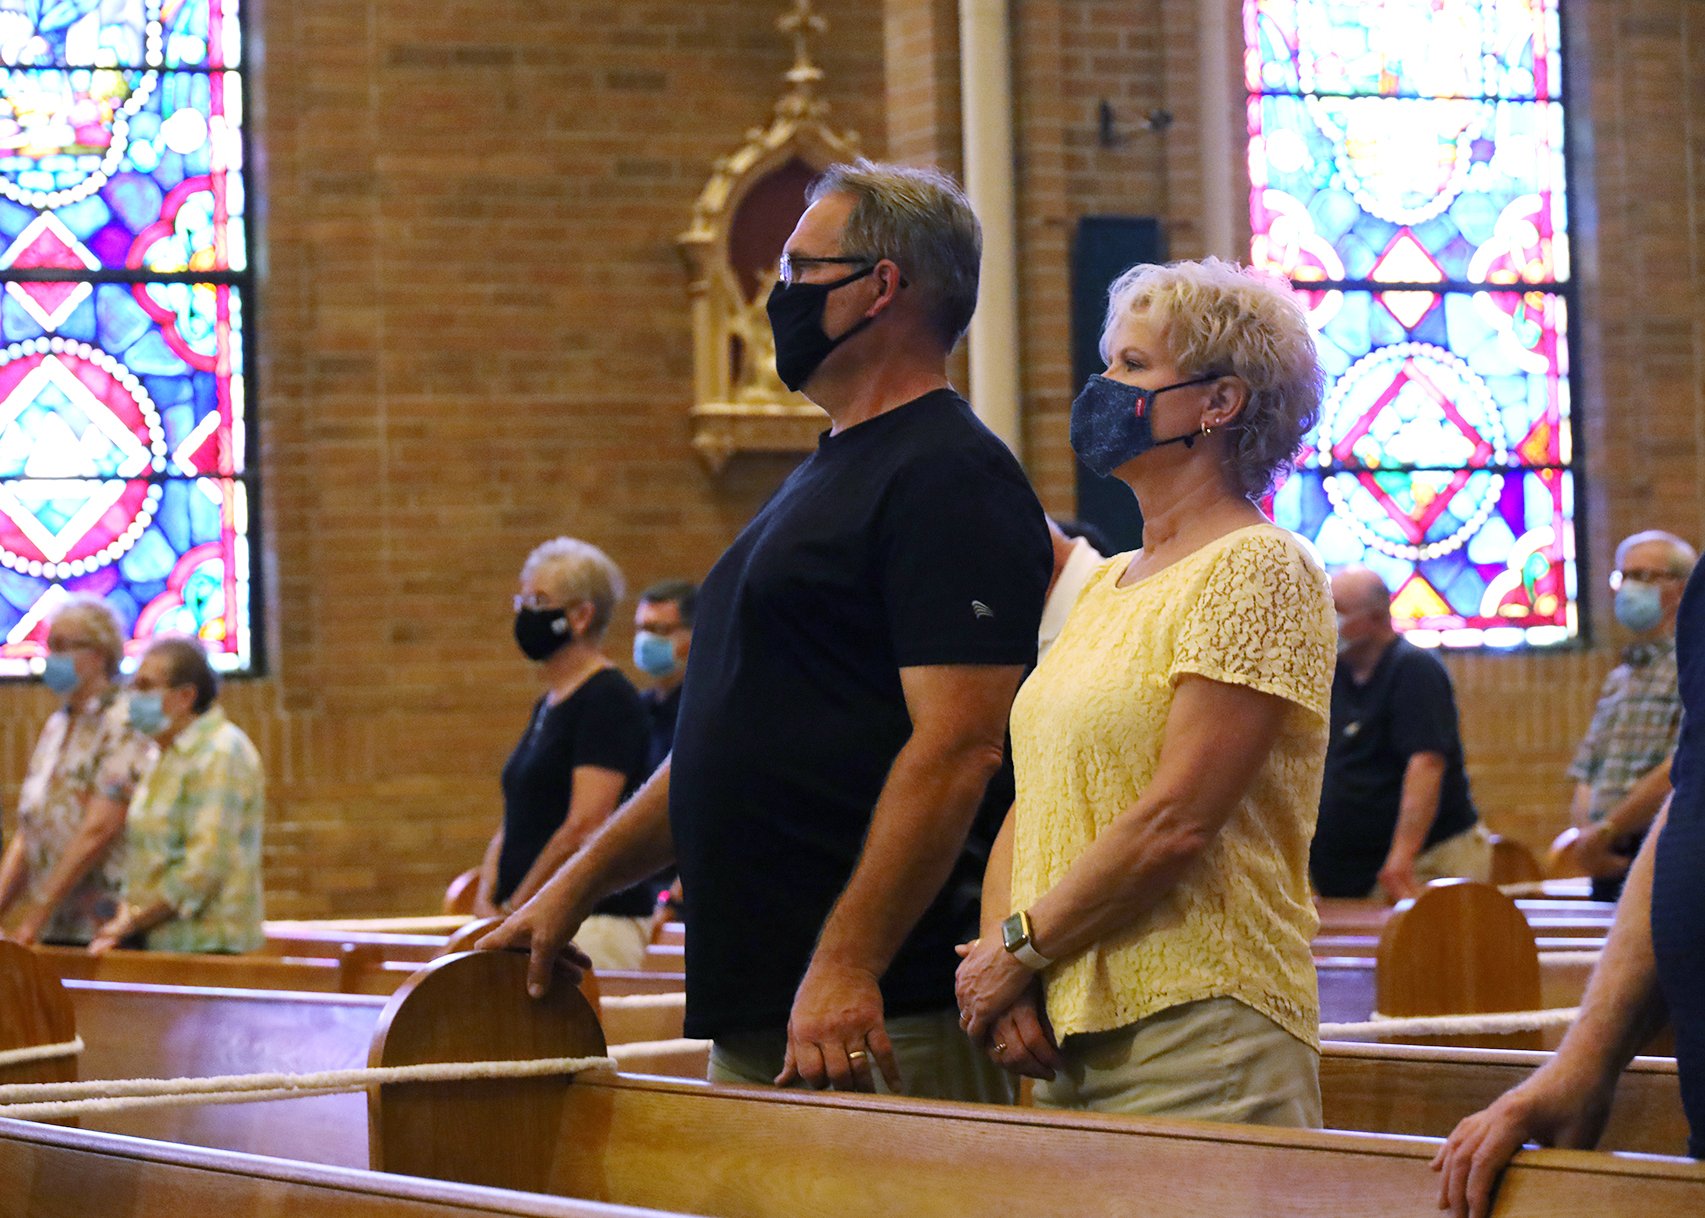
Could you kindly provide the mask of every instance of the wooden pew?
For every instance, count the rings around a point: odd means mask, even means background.
[[[320,957],[287,957],[132,951],[116,950],[95,958],[79,948],[43,947],[38,949],[50,968],[63,979],[145,984],[175,984],[223,988],[278,989],[300,992],[390,994],[418,967],[419,961],[390,961],[360,951]]]
[[[450,935],[393,932],[355,931],[340,928],[298,925],[289,927],[268,926],[264,943],[258,954],[283,957],[337,957],[356,949],[372,959],[424,963],[445,952]]]
[[[70,1043],[78,1032],[71,1001],[49,968],[28,948],[8,940],[0,940],[0,1051]],[[13,1084],[71,1082],[77,1078],[75,1058],[62,1057],[0,1066],[0,1083]]]
[[[208,990],[73,982],[68,985],[88,1047],[82,1058],[83,1077],[172,1077],[271,1070],[314,1071],[358,1065],[370,1040],[384,1001],[375,997]],[[1391,1132],[1441,1133],[1535,1066],[1542,1056],[1328,1044],[1321,1068],[1329,1122]],[[358,1096],[331,1096],[233,1106],[148,1109],[88,1118],[98,1130],[349,1166],[366,1165],[362,1098]],[[679,1034],[681,1008],[677,994],[673,1003],[642,1003],[638,1013],[617,1003],[602,1015],[611,1037],[644,1037],[644,1044],[616,1044],[613,1051],[625,1072],[703,1078],[707,1047],[701,1042],[666,1040]],[[1678,1149],[1684,1140],[1673,1062],[1639,1063],[1618,1095],[1618,1111],[1637,1103],[1638,1118],[1613,1119],[1608,1146],[1659,1153]],[[58,992],[60,984],[43,970],[30,984]],[[8,944],[14,960],[30,963],[30,952]],[[0,1009],[0,1027],[21,1025]],[[62,1025],[51,1033],[68,1040],[69,1028]],[[43,1005],[38,997],[26,996],[26,1004]],[[1346,1073],[1344,1058],[1357,1066]]]
[[[1463,1117],[1482,1109],[1525,1078],[1550,1056],[1542,1052],[1401,1045],[1327,1043],[1322,1046],[1321,1081],[1325,1123],[1328,1127],[1444,1138]],[[1684,1154],[1689,1130],[1681,1108],[1675,1058],[1638,1057],[1620,1078],[1601,1146],[1621,1151],[1675,1155]]]
[[[595,1072],[577,1078],[385,1086],[370,1098],[372,1161],[389,1170],[656,1208],[752,1218],[828,1212],[849,1218],[986,1214],[993,1198],[1002,1209],[1029,1215],[1136,1214],[1167,1216],[1350,1214],[1433,1215],[1437,1183],[1427,1166],[1437,1143],[1385,1135],[1273,1131],[1199,1123],[1055,1113],[912,1100],[713,1087]],[[598,1053],[603,1046],[589,1009],[566,987],[534,1003],[523,993],[524,961],[504,953],[476,953],[437,960],[411,979],[388,1004],[370,1061],[373,1065]],[[1645,1218],[1698,1214],[1705,1205],[1705,1163],[1544,1150],[1519,1155],[1506,1175],[1497,1212],[1503,1218],[1595,1212],[1638,1212]]]
[[[70,981],[62,986],[86,1046],[78,1065],[81,1078],[181,1077],[278,1071],[307,1072],[352,1068],[363,1064],[386,999],[378,996],[164,986]],[[335,1095],[229,1106],[144,1109],[100,1115],[84,1122],[89,1129],[350,1167],[367,1166],[362,1096]],[[646,1042],[638,1051],[619,1053],[626,1067],[643,1073],[688,1068],[688,1053],[667,1043],[681,1036],[680,1005],[625,1007],[619,998],[601,1016],[612,1043]],[[60,1081],[72,1075],[55,1078],[6,1077],[5,1082]],[[70,1039],[69,1020],[60,1039]],[[37,1037],[24,1043],[50,1043]]]
[[[1602,938],[1613,920],[1616,906],[1612,903],[1552,898],[1513,898],[1515,906],[1523,915],[1538,937],[1571,938],[1575,937]],[[1322,899],[1317,901],[1320,923],[1319,936],[1356,935],[1379,935],[1396,908],[1379,902]],[[1441,884],[1463,884],[1471,881],[1435,881]]]
[[[287,1215],[291,1218],[498,1218],[665,1218],[657,1213],[596,1203],[314,1165],[0,1119],[0,1212],[8,1218],[63,1218],[97,1213],[102,1218],[179,1218],[198,1214]]]

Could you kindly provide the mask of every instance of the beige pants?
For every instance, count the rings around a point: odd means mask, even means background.
[[[595,971],[636,971],[644,967],[646,949],[650,941],[655,921],[655,916],[635,917],[594,914],[585,919],[574,937],[574,942],[591,957]]]
[[[955,1010],[887,1019],[886,1027],[901,1073],[904,1094],[908,1096],[1006,1104],[1015,1102],[1015,1080],[976,1049],[959,1028]],[[770,1086],[783,1067],[785,1052],[785,1032],[773,1030],[719,1038],[713,1044],[707,1076],[710,1082]],[[874,1071],[877,1094],[891,1094],[878,1070]]]
[[[1173,1007],[1112,1031],[1069,1036],[1061,1047],[1068,1064],[1051,1082],[1037,1082],[1033,1093],[1036,1106],[1286,1127],[1320,1128],[1322,1121],[1317,1052],[1263,1015],[1233,998],[1214,998]]]
[[[1492,846],[1490,833],[1478,822],[1467,830],[1437,843],[1417,856],[1414,867],[1416,879],[1423,886],[1434,879],[1463,878],[1484,882],[1490,882],[1492,866]],[[1368,897],[1375,898],[1388,896],[1377,882]]]

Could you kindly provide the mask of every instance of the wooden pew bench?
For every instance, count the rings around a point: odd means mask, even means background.
[[[418,967],[421,961],[392,961],[359,951],[323,956],[300,957],[182,953],[117,950],[95,957],[78,948],[44,947],[38,949],[60,977],[67,980],[106,981],[135,984],[169,984],[224,988],[289,990],[295,992],[390,994]]]
[[[1385,1135],[1281,1131],[896,1099],[726,1088],[594,1072],[576,1078],[380,1087],[371,1104],[373,1162],[390,1170],[653,1208],[752,1218],[829,1212],[847,1218],[988,1214],[990,1207],[1027,1215],[1144,1214],[1151,1218],[1323,1214],[1434,1215],[1437,1181],[1427,1166],[1437,1142]],[[514,1056],[589,1055],[601,1048],[591,1011],[566,988],[537,1003],[524,997],[524,962],[506,954],[479,953],[436,961],[411,980],[388,1006],[370,1061],[377,1065]],[[1699,1214],[1705,1206],[1705,1163],[1550,1150],[1520,1154],[1506,1176],[1497,1212],[1503,1218],[1597,1212],[1636,1212],[1647,1218]],[[466,1016],[477,995],[481,1018]]]
[[[279,1071],[308,1072],[356,1067],[363,1063],[386,1000],[378,996],[57,980],[44,953],[0,941],[0,1049],[65,1042],[80,1034],[86,1047],[78,1060],[64,1058],[8,1068],[0,1082],[39,1082],[142,1077],[166,1078]],[[366,1166],[365,1101],[361,1096],[339,1095],[228,1106],[137,1109],[85,1118],[87,1126],[108,1132],[347,1166]],[[680,994],[612,1000],[601,1015],[619,1060],[637,1072],[687,1069],[693,1063],[679,1042],[683,1005]]]
[[[1614,903],[1536,898],[1511,898],[1538,937],[1566,938],[1571,937],[1602,938],[1614,919]],[[1319,935],[1379,935],[1396,908],[1382,902],[1333,899],[1318,899],[1316,903],[1320,918]]]
[[[358,1060],[378,1013],[379,1000],[362,997],[180,990],[163,987],[128,988],[107,983],[72,983],[70,990],[84,1016],[86,1077],[149,1075],[165,1077],[273,1069],[312,1070],[345,1067]],[[1329,1046],[1323,1070],[1329,1119],[1341,1122],[1390,1116],[1376,1106],[1394,1094],[1406,1097],[1398,1115],[1408,1122],[1401,1131],[1441,1131],[1537,1064],[1540,1055],[1491,1055],[1497,1074],[1474,1085],[1476,1057],[1457,1051],[1399,1051],[1360,1046]],[[361,1096],[339,1096],[214,1108],[163,1109],[101,1116],[99,1128],[358,1166],[363,1163]],[[1665,1138],[1679,1138],[1673,1063],[1645,1063],[1640,1077],[1651,1076],[1652,1086],[1624,1090],[1618,1107],[1642,1096],[1639,1118],[1613,1119],[1614,1146],[1660,1152],[1674,1147]],[[1358,1089],[1341,1083],[1333,1061],[1347,1055],[1360,1062]],[[695,1073],[702,1072],[702,1046]]]
[[[11,1218],[65,1218],[98,1215],[102,1218],[183,1218],[187,1215],[219,1214],[333,1218],[665,1218],[634,1208],[294,1162],[0,1119],[0,1212]]]

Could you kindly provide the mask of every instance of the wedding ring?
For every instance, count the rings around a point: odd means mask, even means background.
[[[868,1053],[864,1050],[860,1049],[856,1049],[848,1051],[848,1058],[851,1063],[856,1063],[868,1057]]]

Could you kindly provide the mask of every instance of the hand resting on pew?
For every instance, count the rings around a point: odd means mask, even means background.
[[[1515,1153],[1530,1141],[1546,1147],[1593,1149],[1607,1122],[1615,1085],[1622,1071],[1665,1017],[1659,992],[1651,929],[1651,903],[1655,848],[1668,811],[1667,803],[1637,856],[1601,959],[1589,981],[1580,1015],[1549,1062],[1487,1108],[1460,1121],[1431,1163],[1441,1173],[1439,1207],[1461,1218],[1488,1218],[1498,1177]]]

